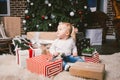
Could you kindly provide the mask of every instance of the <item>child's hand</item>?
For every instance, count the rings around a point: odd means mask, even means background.
[[[57,52],[56,52],[52,55],[57,56],[60,54]]]
[[[77,53],[73,53],[73,56],[78,56]]]

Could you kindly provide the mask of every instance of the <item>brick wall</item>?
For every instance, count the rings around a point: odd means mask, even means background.
[[[25,13],[24,12],[26,8],[26,1],[28,0],[10,0],[10,16],[11,16],[15,17],[13,16],[17,17],[21,17],[21,19],[25,18],[24,17]],[[23,27],[20,28],[22,28],[21,31],[22,29],[21,34],[24,34]],[[22,23],[22,19],[21,21],[21,25]]]
[[[112,22],[115,15],[112,5],[112,1],[110,0],[108,0],[108,1],[107,14],[109,18],[107,21],[107,24],[106,24],[109,29],[108,30],[107,34],[110,35],[114,35],[113,32],[114,34],[114,29],[113,22]]]

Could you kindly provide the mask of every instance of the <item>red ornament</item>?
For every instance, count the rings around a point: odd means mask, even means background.
[[[44,20],[45,18],[44,14],[41,18]]]
[[[26,17],[25,15],[25,19],[29,19],[31,17],[27,15]]]
[[[82,14],[82,11],[79,11],[79,14]]]

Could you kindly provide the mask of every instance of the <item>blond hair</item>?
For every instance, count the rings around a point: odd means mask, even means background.
[[[75,39],[76,35],[75,37],[76,34],[74,30],[74,26],[70,23],[66,22],[60,22],[59,25],[65,25],[69,31],[69,37],[73,37],[74,41]]]

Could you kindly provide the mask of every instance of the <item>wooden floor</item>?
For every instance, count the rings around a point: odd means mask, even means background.
[[[114,39],[107,39],[109,40],[105,40],[107,41],[105,42],[101,45],[91,46],[97,49],[96,50],[101,54],[105,55],[109,54],[107,55],[112,54],[118,52],[120,52],[120,41],[118,42]]]

